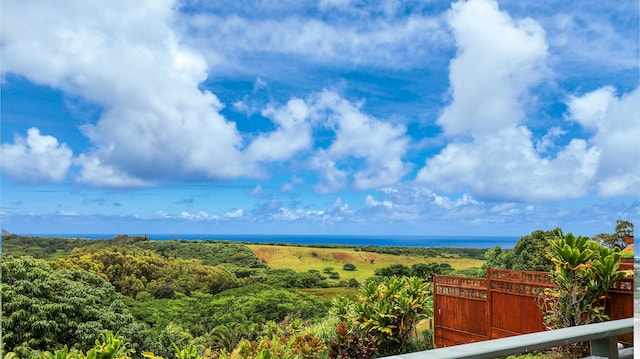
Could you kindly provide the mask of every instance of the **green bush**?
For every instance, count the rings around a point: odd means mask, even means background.
[[[369,282],[361,288],[360,301],[352,302],[342,296],[334,297],[332,313],[345,322],[354,325],[352,329],[362,334],[361,339],[365,340],[368,335],[374,336],[378,354],[384,355],[400,353],[406,351],[411,340],[417,337],[415,330],[416,323],[432,314],[432,298],[428,290],[428,284],[417,277],[385,277],[382,283]]]
[[[350,271],[354,271],[356,270],[356,266],[353,264],[349,263],[345,263],[343,266],[343,270]]]

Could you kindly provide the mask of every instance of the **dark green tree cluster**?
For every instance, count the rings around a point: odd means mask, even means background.
[[[376,269],[375,274],[376,276],[385,277],[400,276],[398,277],[407,276],[405,277],[413,276],[418,277],[429,282],[433,280],[433,275],[444,274],[451,272],[453,269],[448,263],[433,263],[419,263],[415,264],[410,267],[400,264],[394,264],[390,266]]]
[[[165,297],[173,297],[173,293],[178,292],[189,295],[193,291],[199,291],[214,294],[239,285],[237,278],[230,272],[222,268],[204,265],[198,260],[194,259],[188,260],[177,258],[165,258],[149,251],[138,254],[125,254],[115,249],[80,255],[72,254],[69,258],[52,262],[52,266],[58,268],[71,268],[82,269],[100,276],[108,281],[121,293],[135,298],[140,292],[147,292],[153,294],[156,298]]]
[[[119,331],[133,338],[144,329],[137,324],[121,300],[119,295],[111,285],[98,276],[82,270],[53,270],[45,262],[29,257],[15,258],[3,255],[2,262],[2,336],[4,348],[27,358],[34,352],[61,348],[67,344],[73,343],[73,347],[80,350],[88,350],[103,330]]]
[[[547,231],[537,230],[528,235],[521,237],[512,250],[505,250],[498,246],[486,252],[486,262],[483,268],[491,268],[521,270],[532,271],[549,271],[553,269],[553,263],[545,256],[550,244],[550,240],[562,235],[562,230],[558,228]]]
[[[97,241],[87,239],[69,238],[61,238],[59,237],[51,238],[31,236],[21,236],[13,234],[2,234],[2,252],[16,257],[23,256],[30,256],[36,258],[50,258],[59,252],[70,252],[74,248],[88,246],[93,244]]]
[[[151,250],[165,257],[170,257],[188,259],[197,259],[206,265],[215,266],[226,263],[233,264],[240,267],[251,268],[267,268],[266,264],[255,255],[245,244],[231,241],[205,241],[183,240],[170,240],[166,241],[149,241],[137,243],[138,247]]]

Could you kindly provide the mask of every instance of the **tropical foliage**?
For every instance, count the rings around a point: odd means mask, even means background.
[[[428,349],[432,346],[430,331],[418,331],[418,322],[432,315],[431,282],[434,274],[459,273],[448,264],[428,261],[407,266],[401,263],[378,265],[374,276],[362,278],[363,284],[352,278],[340,279],[341,274],[361,274],[374,260],[342,263],[336,268],[330,260],[317,269],[269,268],[243,243],[186,241],[152,241],[147,237],[118,236],[108,240],[51,239],[10,235],[3,237],[2,280],[2,328],[4,358],[144,358],[214,359],[293,358],[298,359],[367,358]],[[553,231],[536,231],[522,238],[512,251],[502,251],[499,247],[487,253],[487,263],[494,266],[524,269],[543,269],[550,265],[558,287],[541,295],[540,303],[546,314],[546,323],[551,328],[603,320],[605,291],[623,275],[619,270],[620,251],[599,245],[582,237],[565,236],[557,229]],[[379,253],[457,258],[481,252],[460,250],[445,254],[430,248],[395,248],[376,248]],[[328,299],[307,293],[332,291]],[[317,249],[316,256],[326,255],[325,249]],[[349,299],[337,293],[351,293]],[[355,251],[362,251],[370,247],[360,247]]]
[[[359,301],[352,302],[343,297],[339,297],[334,300],[334,312],[344,321],[366,335],[370,335],[374,338],[378,353],[383,354],[389,354],[403,352],[411,339],[416,337],[415,327],[418,321],[432,315],[432,299],[427,283],[416,277],[394,277],[385,277],[383,282],[379,284],[373,281],[362,287]]]
[[[554,264],[555,268],[551,273],[557,286],[544,291],[539,298],[539,302],[544,313],[544,322],[548,329],[555,329],[598,322],[608,319],[605,309],[607,294],[613,283],[625,277],[627,273],[619,270],[620,262],[620,248],[607,248],[588,238],[580,236],[576,237],[571,233],[564,236],[559,236],[551,241],[547,256]],[[588,352],[583,345],[575,345],[564,348],[564,357],[581,357]]]

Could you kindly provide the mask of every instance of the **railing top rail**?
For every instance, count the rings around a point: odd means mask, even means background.
[[[426,351],[384,357],[388,359],[485,359],[505,356],[560,346],[566,344],[583,342],[607,338],[629,333],[633,331],[633,317],[605,322],[522,335],[443,348]]]

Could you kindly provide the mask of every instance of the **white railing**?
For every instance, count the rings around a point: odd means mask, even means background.
[[[633,357],[633,351],[628,349],[619,353],[617,346],[617,336],[633,332],[633,318],[624,319],[541,332],[454,346],[426,351],[403,354],[387,357],[383,359],[487,359],[551,348],[573,343],[591,342],[591,356],[615,359],[628,356]]]

